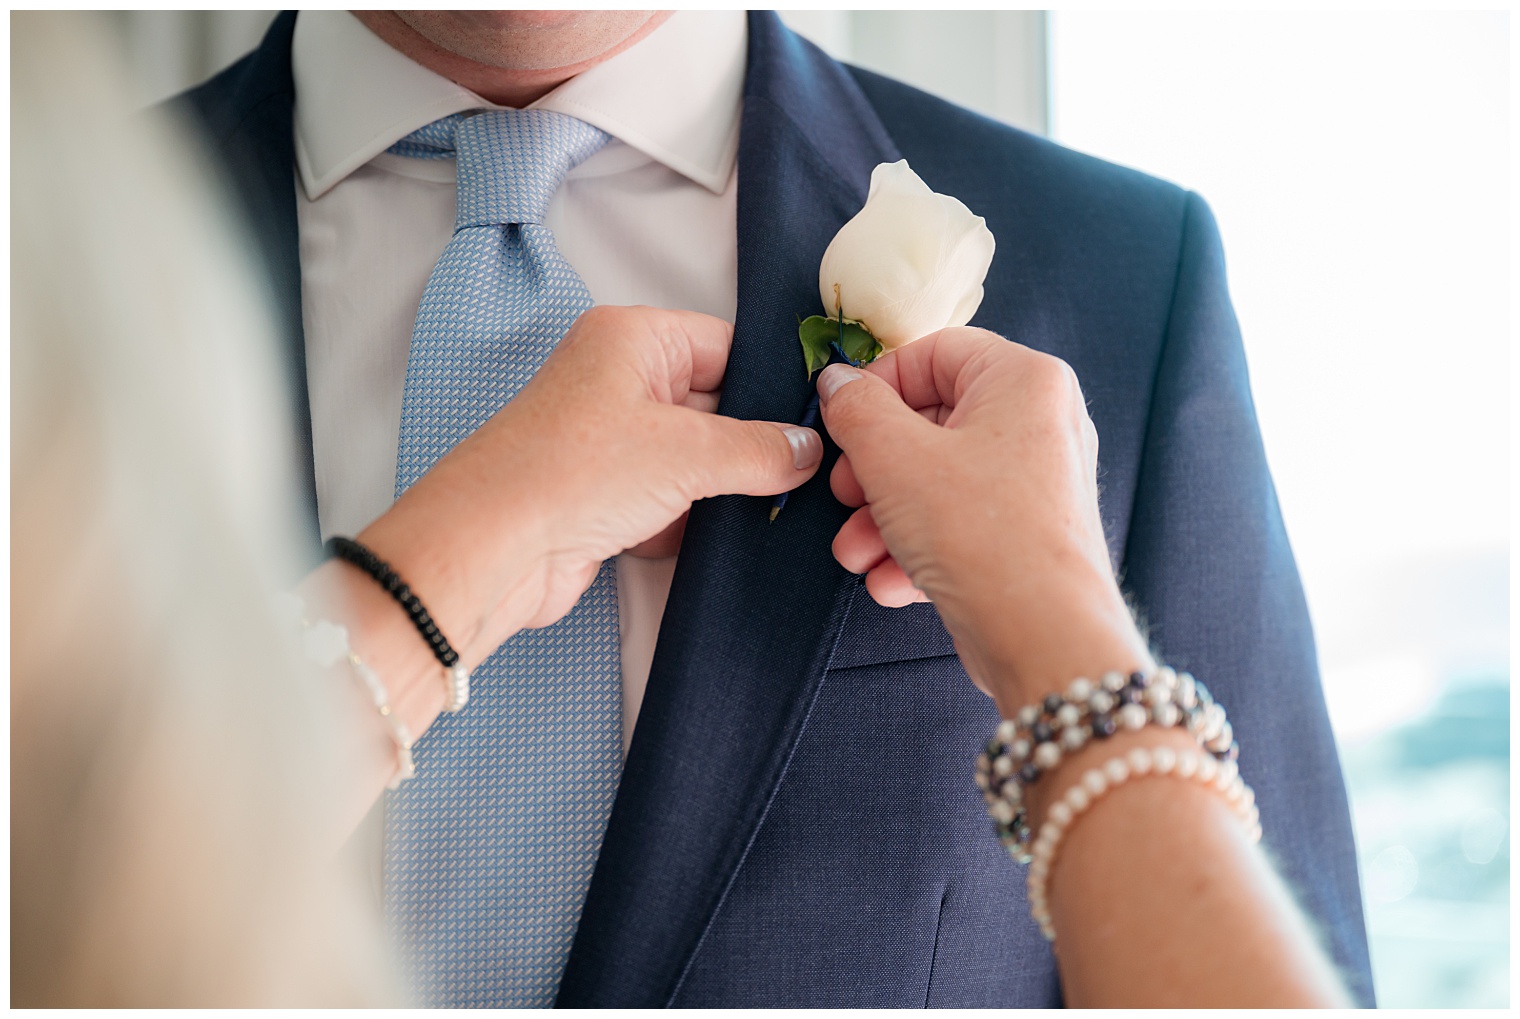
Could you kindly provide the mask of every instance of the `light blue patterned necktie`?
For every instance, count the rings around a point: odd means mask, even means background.
[[[521,632],[473,672],[470,704],[458,714],[442,716],[416,744],[417,777],[391,796],[387,814],[387,915],[410,965],[417,1002],[435,1006],[551,1006],[566,961],[618,783],[621,765],[621,696],[618,613],[614,567],[609,560],[572,613],[552,627]],[[455,232],[431,274],[416,317],[405,382],[396,483],[398,495],[519,392],[592,300],[583,282],[559,253],[542,216],[568,171],[607,143],[608,135],[574,118],[543,111],[500,110],[442,118],[398,142],[390,152],[417,158],[458,158]]]

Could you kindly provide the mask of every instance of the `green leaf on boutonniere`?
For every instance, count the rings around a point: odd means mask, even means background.
[[[803,350],[809,377],[827,365],[830,359],[830,344],[838,337],[838,323],[834,320],[815,315],[803,320],[799,325],[799,337]]]
[[[799,326],[799,337],[803,350],[809,377],[830,363],[830,345],[837,344],[847,358],[859,364],[868,364],[882,353],[883,347],[862,324],[854,320],[829,318],[815,315],[803,320]]]
[[[863,324],[846,319],[843,326],[843,337],[839,345],[847,357],[858,364],[863,365],[875,360],[883,352],[883,347],[866,328]]]

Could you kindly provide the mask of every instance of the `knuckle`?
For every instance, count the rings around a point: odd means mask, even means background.
[[[1039,394],[1051,402],[1053,406],[1067,406],[1074,400],[1080,406],[1080,388],[1075,372],[1064,360],[1049,354],[1034,352],[1035,356],[1031,363],[1030,370],[1034,387]]]

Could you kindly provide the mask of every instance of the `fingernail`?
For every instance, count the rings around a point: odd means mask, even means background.
[[[848,383],[862,377],[862,373],[855,368],[842,364],[835,364],[826,367],[821,373],[818,383],[818,388],[822,404],[827,404],[836,391]]]
[[[782,428],[792,449],[795,468],[799,470],[811,469],[822,460],[823,450],[821,439],[817,432],[811,429],[799,426],[789,425]]]

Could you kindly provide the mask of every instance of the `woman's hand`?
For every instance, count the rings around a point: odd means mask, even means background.
[[[880,603],[900,606],[925,595],[936,604],[973,679],[996,697],[1004,718],[1077,677],[1154,666],[1113,578],[1098,509],[1095,433],[1074,374],[1063,362],[980,330],[954,327],[914,342],[860,371],[833,365],[819,379],[823,419],[845,453],[831,478],[835,494],[858,510],[835,538],[835,554],[848,569],[867,574],[867,586]],[[1063,844],[1048,886],[1065,1001],[1075,1006],[1344,1006],[1347,1000],[1332,969],[1265,857],[1252,846],[1225,798],[1194,783],[1156,779],[1133,783],[1089,812]],[[1055,798],[1105,760],[1139,745],[1195,746],[1186,730],[1149,728],[1091,742],[1041,779],[1026,803],[1036,827]]]
[[[1064,362],[975,328],[949,328],[898,349],[861,372],[839,364],[825,369],[819,380],[824,422],[844,452],[830,479],[836,497],[857,509],[833,543],[836,557],[850,571],[866,574],[867,588],[878,602],[889,607],[926,599],[935,602],[974,681],[998,700],[1005,714],[1078,676],[1145,667],[1152,662],[1114,579],[1098,507],[1096,472],[1098,442],[1075,375]]]
[[[451,451],[357,538],[394,567],[421,600],[470,670],[521,628],[551,625],[575,605],[605,559],[630,548],[674,552],[684,517],[694,500],[725,494],[773,495],[794,488],[814,475],[822,454],[821,438],[809,428],[720,417],[714,411],[731,344],[731,327],[721,320],[690,312],[605,307],[584,313],[529,384],[481,428]],[[327,561],[301,585],[305,598],[348,627],[363,658],[385,679],[392,710],[415,736],[423,733],[444,707],[442,670],[397,603],[369,577],[345,562]],[[370,720],[357,736],[365,741],[348,828],[355,824],[396,770],[395,748],[358,683],[351,683],[355,716]]]
[[[448,600],[439,618],[450,638],[473,648],[466,661],[480,660],[518,628],[547,626],[572,608],[606,558],[637,546],[671,555],[679,543],[679,527],[694,500],[725,494],[770,495],[792,489],[813,475],[823,451],[817,432],[796,426],[735,420],[713,414],[731,343],[732,326],[708,315],[648,308],[600,307],[583,314],[527,387],[479,430],[449,453],[360,538],[395,564],[429,605]]]

